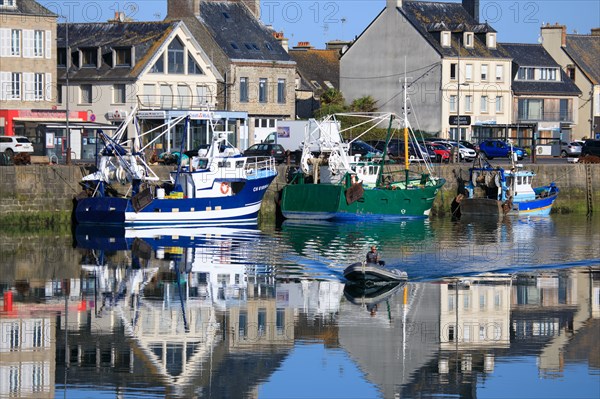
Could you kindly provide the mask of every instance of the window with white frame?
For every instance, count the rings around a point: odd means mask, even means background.
[[[249,101],[248,90],[248,78],[246,77],[240,77],[239,92],[240,90],[240,102],[247,102]]]
[[[474,33],[472,32],[465,32],[463,37],[464,47],[467,48],[473,48],[474,46]]]
[[[496,47],[496,33],[493,33],[491,32],[486,34],[486,41],[487,47],[491,49],[495,49]]]
[[[260,78],[259,81],[258,93],[259,101],[260,103],[264,103],[268,102],[268,80],[265,78]]]
[[[178,38],[176,38],[168,45],[168,74],[184,74],[184,46]]]
[[[11,32],[11,52],[11,56],[20,56],[21,54],[21,37],[22,31],[18,29],[12,29]]]
[[[150,73],[163,74],[164,72],[164,54],[165,53],[161,54],[157,60],[153,65],[150,70]]]
[[[83,84],[81,85],[80,86],[80,103],[83,104],[91,104],[93,99],[92,96],[92,85],[88,84]]]
[[[33,56],[36,57],[42,57],[43,55],[43,50],[44,46],[43,39],[44,32],[40,30],[36,30],[35,32],[34,30],[33,51]]]
[[[472,112],[473,98],[473,96],[472,95],[468,95],[466,96],[465,97],[465,112]]]
[[[448,31],[442,31],[441,34],[441,43],[442,47],[450,47],[451,45],[451,40],[450,32]]]
[[[11,75],[10,91],[8,94],[8,99],[11,100],[20,100],[21,98],[21,83],[22,85],[21,73],[16,72],[12,72]]]
[[[286,102],[286,95],[285,91],[286,87],[286,83],[285,79],[278,79],[277,92],[277,101],[280,105]]]
[[[471,81],[473,78],[473,65],[471,64],[466,64],[465,69],[465,79],[469,81]]]
[[[480,103],[480,107],[481,113],[487,113],[488,111],[488,97],[484,95],[485,96],[481,96]]]
[[[517,74],[518,81],[519,80],[534,80],[535,76],[534,74],[535,70],[534,68],[530,67],[519,67]]]
[[[451,63],[450,66],[450,79],[452,80],[456,80],[457,78],[457,63]]]
[[[483,81],[487,81],[488,79],[488,65],[486,64],[482,64],[481,67],[481,80]]]
[[[0,0],[0,8],[3,8],[16,7],[16,0]]]
[[[44,97],[44,74],[40,73],[35,73],[34,75],[33,96],[33,100],[36,101],[42,101]]]
[[[118,104],[122,104],[126,103],[126,85],[124,84],[114,84],[113,87],[113,103]]]
[[[501,96],[497,96],[496,99],[495,103],[495,107],[496,113],[502,113],[503,111],[503,97]]]
[[[188,54],[188,74],[191,75],[204,75],[204,71],[203,70],[189,52]]]
[[[496,81],[503,81],[503,77],[504,67],[503,65],[496,65]]]
[[[457,98],[457,96],[455,95],[450,95],[449,102],[450,113],[451,112],[456,112]]]

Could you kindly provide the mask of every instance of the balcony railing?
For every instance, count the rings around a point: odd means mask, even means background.
[[[206,110],[207,106],[214,109],[215,103],[215,98],[211,95],[204,96],[184,95],[137,95],[138,109],[184,110]]]
[[[570,111],[550,112],[544,111],[538,112],[534,112],[518,111],[515,119],[519,122],[573,122],[573,113]]]

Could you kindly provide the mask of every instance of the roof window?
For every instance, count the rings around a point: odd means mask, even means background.
[[[486,46],[491,49],[495,49],[496,47],[496,33],[493,33],[491,32],[486,34]]]
[[[233,49],[235,50],[239,50],[239,49],[238,45],[234,42],[231,42],[230,44]]]
[[[441,46],[444,47],[450,47],[451,45],[451,39],[450,32],[448,31],[442,31],[441,34]]]
[[[474,33],[472,32],[464,32],[463,39],[464,47],[467,48],[473,48],[474,46]]]

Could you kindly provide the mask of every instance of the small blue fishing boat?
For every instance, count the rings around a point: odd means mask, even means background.
[[[272,157],[245,157],[228,143],[225,134],[214,132],[212,144],[207,150],[200,150],[198,156],[194,156],[184,163],[181,156],[176,170],[170,173],[170,181],[162,182],[147,164],[144,155],[145,148],[136,149],[139,140],[135,139],[128,149],[119,139],[127,129],[123,128],[112,138],[101,132],[100,137],[104,142],[104,147],[98,158],[97,171],[82,178],[83,192],[78,196],[75,211],[75,218],[78,223],[135,226],[230,226],[251,225],[256,223],[263,197],[272,181],[277,175],[275,162]],[[185,133],[189,124],[189,118],[178,120],[185,123]]]
[[[516,214],[530,216],[546,216],[550,214],[552,206],[558,196],[559,189],[553,182],[545,186],[533,187],[532,185],[535,175],[534,171],[524,170],[522,166],[513,162],[511,169],[507,170],[500,167],[493,168],[489,163],[485,162],[482,166],[469,168],[469,180],[464,184],[464,188],[454,201],[454,206],[460,215],[473,216],[499,216],[507,214]]]

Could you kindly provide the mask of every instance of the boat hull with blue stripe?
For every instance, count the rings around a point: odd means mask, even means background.
[[[464,194],[457,196],[454,203],[459,203],[460,215],[473,216],[501,216],[505,214],[516,214],[526,216],[547,216],[551,213],[552,207],[558,196],[560,190],[553,182],[545,186],[533,187],[532,183],[535,173],[528,170],[523,170],[521,165],[514,165],[509,171],[499,167],[493,168],[488,164],[481,167],[470,168],[470,176],[465,188],[466,198],[462,198]],[[485,195],[475,196],[476,188]]]
[[[98,171],[83,178],[84,192],[80,195],[75,209],[75,218],[78,223],[91,224],[137,226],[236,226],[256,224],[263,197],[277,173],[274,159],[270,157],[245,157],[227,143],[225,135],[216,135],[209,149],[187,160],[184,166],[181,160],[167,182],[161,182],[144,160],[142,152],[132,153],[102,134],[105,146],[98,163]]]

